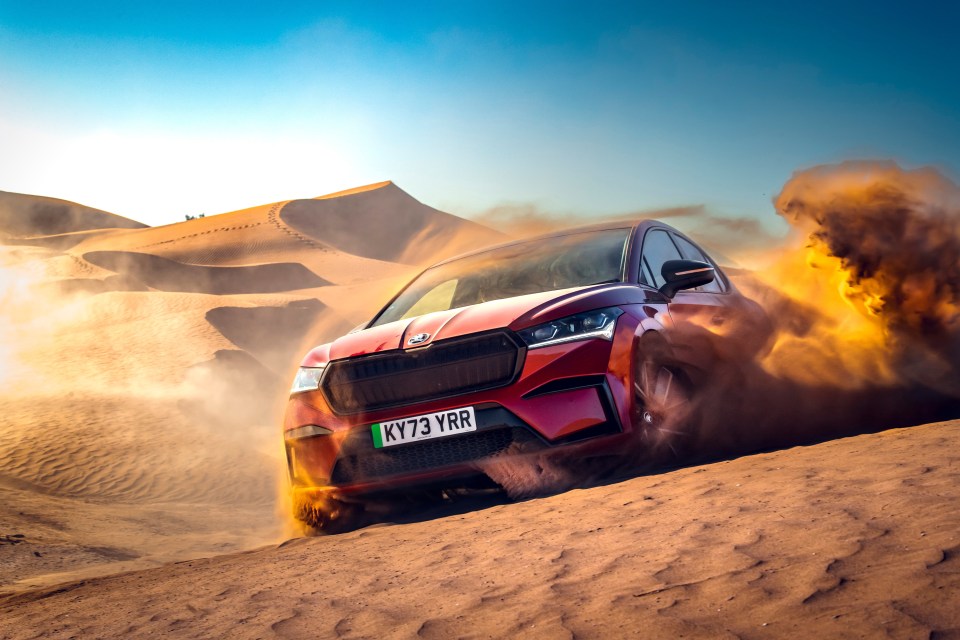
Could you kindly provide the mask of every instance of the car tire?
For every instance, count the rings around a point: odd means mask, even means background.
[[[659,336],[643,337],[639,342],[633,369],[633,403],[632,420],[634,430],[641,448],[641,455],[647,460],[660,463],[673,463],[688,459],[692,451],[695,438],[695,389],[684,369],[673,356],[669,345]]]
[[[294,496],[293,503],[293,512],[294,518],[313,531],[307,533],[320,533],[331,534],[347,532],[362,526],[362,522],[365,511],[364,504],[357,502],[350,502],[331,496],[318,497],[303,494]]]

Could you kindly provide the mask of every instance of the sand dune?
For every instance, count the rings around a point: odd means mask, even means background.
[[[133,230],[103,238],[92,238],[77,250],[82,251],[117,250],[152,254],[187,263],[208,265],[231,264],[239,260],[241,264],[259,263],[272,261],[278,256],[304,248],[292,235],[283,232],[282,225],[276,223],[276,213],[285,203],[276,203],[163,226]]]
[[[113,251],[84,252],[83,259],[87,262],[136,279],[157,290],[225,295],[243,293],[269,293],[325,286],[330,283],[312,272],[301,264],[293,262],[229,267],[209,267],[186,264],[150,254]]]
[[[111,230],[94,229],[96,230],[87,230],[58,234],[27,237],[7,237],[6,243],[28,246],[44,247],[57,250],[67,250],[90,238],[110,234]]]
[[[312,199],[280,202],[159,227],[132,230],[104,237],[92,237],[76,246],[76,252],[118,250],[152,254],[185,263],[214,266],[273,262],[300,258],[299,262],[335,283],[349,283],[350,273],[378,268],[387,274],[396,270],[398,264],[418,264],[448,256],[502,239],[502,235],[490,229],[423,205],[390,181]]]
[[[416,520],[328,537],[298,540],[261,550],[75,583],[8,597],[0,603],[0,630],[8,638],[96,636],[172,637],[350,637],[719,638],[754,637],[953,637],[960,632],[960,541],[955,526],[960,511],[960,421],[863,436],[644,477],[540,499],[459,513],[424,513]]]
[[[286,374],[285,367],[290,366],[290,353],[297,353],[306,336],[310,334],[326,310],[325,306],[316,299],[291,302],[286,306],[254,307],[218,307],[206,312],[207,321],[238,347],[251,354],[271,369]],[[332,333],[343,333],[352,328],[346,321],[333,322]]]
[[[329,282],[336,284],[352,284],[368,281],[371,273],[376,277],[387,277],[406,270],[404,266],[381,260],[376,260],[346,253],[321,240],[308,237],[291,228],[280,219],[279,213],[286,203],[281,202],[160,227],[130,230],[89,238],[71,247],[71,253],[78,255],[92,252],[121,251],[156,256],[183,264],[210,266],[242,266],[289,262],[297,263]],[[362,235],[366,231],[358,226],[353,232]]]
[[[9,237],[22,237],[45,236],[92,230],[119,228],[141,228],[147,225],[111,213],[63,200],[46,197],[4,192],[0,192],[0,232]]]
[[[322,238],[324,243],[344,252],[368,258],[408,264],[421,264],[504,240],[505,236],[486,227],[439,211],[421,203],[390,181],[310,200],[293,200],[280,209],[279,218],[292,228],[310,238]]]
[[[148,291],[147,285],[133,277],[117,274],[100,279],[94,278],[72,278],[60,280],[43,285],[43,289],[54,295],[95,294],[113,291]]]

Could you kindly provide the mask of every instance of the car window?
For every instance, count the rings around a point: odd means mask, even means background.
[[[376,326],[404,318],[523,295],[610,282],[621,282],[624,258],[631,227],[576,232],[502,246],[442,263],[426,270],[410,283],[375,319],[370,326]]]
[[[682,259],[682,256],[666,231],[657,229],[646,232],[642,252],[643,269],[647,272],[647,277],[652,277],[654,286],[659,288],[666,284],[660,272],[665,261]]]
[[[410,318],[425,314],[440,309],[450,309],[452,301],[457,288],[458,280],[454,279],[440,284],[428,292],[409,309],[403,314],[402,319]]]
[[[710,260],[702,250],[691,242],[676,234],[672,235],[684,258],[704,262],[708,264],[713,264],[712,260]],[[696,291],[715,293],[721,293],[723,289],[718,271],[715,281],[691,290]]]
[[[654,285],[654,280],[652,276],[644,261],[641,260],[640,273],[640,283],[653,287]]]

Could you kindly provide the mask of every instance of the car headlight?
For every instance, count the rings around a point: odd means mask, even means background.
[[[541,347],[568,342],[593,338],[612,340],[617,317],[623,314],[622,310],[616,307],[601,309],[578,314],[519,331],[519,335],[529,348]]]
[[[300,367],[293,382],[290,392],[292,394],[315,390],[319,388],[320,379],[326,365],[317,367]]]

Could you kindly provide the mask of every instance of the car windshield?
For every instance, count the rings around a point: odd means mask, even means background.
[[[395,300],[383,310],[370,326],[376,326],[429,313],[528,294],[621,280],[626,243],[631,229],[621,228],[576,233],[514,244],[471,255],[430,268],[409,284]]]

